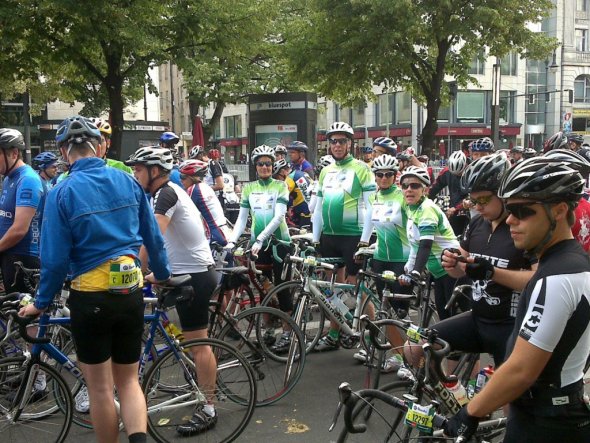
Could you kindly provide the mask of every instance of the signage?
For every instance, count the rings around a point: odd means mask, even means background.
[[[285,101],[283,102],[274,102],[252,103],[250,105],[250,111],[256,111],[279,110],[304,109],[306,108],[306,101]],[[314,103],[316,107],[317,107],[317,103]],[[310,102],[310,108],[312,103]]]
[[[573,110],[573,114],[574,118],[590,118],[590,108],[574,108]]]
[[[297,125],[287,125],[279,124],[277,125],[258,125],[255,127],[256,141],[256,146],[259,146],[263,144],[273,147],[279,144],[286,146],[297,139]]]

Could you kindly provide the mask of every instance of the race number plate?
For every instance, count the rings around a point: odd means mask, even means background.
[[[109,292],[117,294],[127,294],[134,291],[139,287],[140,273],[140,269],[135,264],[131,263],[129,264],[111,264],[109,275]]]
[[[431,405],[425,406],[413,403],[411,403],[408,407],[405,419],[405,424],[418,430],[425,433],[432,433],[433,427],[433,419],[435,412],[434,408]]]

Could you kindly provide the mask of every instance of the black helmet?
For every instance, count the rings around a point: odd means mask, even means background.
[[[16,148],[20,150],[24,150],[25,146],[24,139],[22,133],[15,129],[9,128],[0,128],[0,149],[9,149]]]
[[[501,180],[507,170],[510,168],[511,164],[504,154],[496,154],[483,157],[470,164],[465,170],[461,178],[461,188],[462,192],[466,193],[484,191],[496,191],[500,185]]]
[[[573,142],[579,145],[581,145],[584,141],[584,137],[580,134],[574,133],[572,132],[567,134],[567,139],[569,142]]]
[[[590,163],[585,155],[581,155],[581,149],[579,153],[568,149],[558,149],[547,152],[542,157],[555,160],[559,160],[567,163],[581,172],[582,174],[587,175],[590,173]]]
[[[498,191],[498,196],[505,199],[510,198],[522,198],[534,200],[546,203],[567,202],[577,202],[583,194],[585,180],[576,168],[564,161],[540,157],[535,157],[524,161],[514,166],[504,177]]]

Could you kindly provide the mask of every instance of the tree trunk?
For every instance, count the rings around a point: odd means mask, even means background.
[[[217,102],[213,115],[206,126],[205,124],[203,130],[204,134],[204,138],[207,144],[210,138],[214,133],[216,128],[220,125],[220,121],[223,111],[225,107],[225,103],[221,102]]]
[[[124,124],[124,104],[122,94],[123,83],[118,77],[106,78],[110,109],[110,122],[112,127],[111,144],[107,157],[118,160],[121,160],[122,150],[122,139]]]
[[[422,154],[427,155],[430,157],[433,150],[435,148],[436,142],[435,134],[438,128],[437,118],[440,105],[440,99],[437,97],[428,97],[426,106],[427,110],[427,115],[425,123],[422,129]]]

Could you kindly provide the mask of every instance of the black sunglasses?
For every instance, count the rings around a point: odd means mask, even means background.
[[[258,161],[257,163],[256,161],[256,166],[263,167],[263,166],[268,167],[270,167],[274,164],[270,161]]]
[[[414,183],[405,183],[401,184],[401,188],[406,191],[409,187],[410,188],[413,190],[417,190],[423,188],[423,185],[419,183]]]
[[[341,138],[337,139],[331,138],[328,140],[330,144],[334,145],[337,144],[342,145],[346,145],[349,140],[348,138]]]
[[[395,175],[395,173],[390,171],[386,172],[376,172],[375,175],[377,178],[381,178],[385,177],[390,178]]]
[[[542,204],[538,202],[525,202],[523,203],[507,203],[505,206],[507,211],[509,215],[511,215],[520,220],[523,220],[536,214],[537,212],[533,209],[529,207],[535,204]]]

